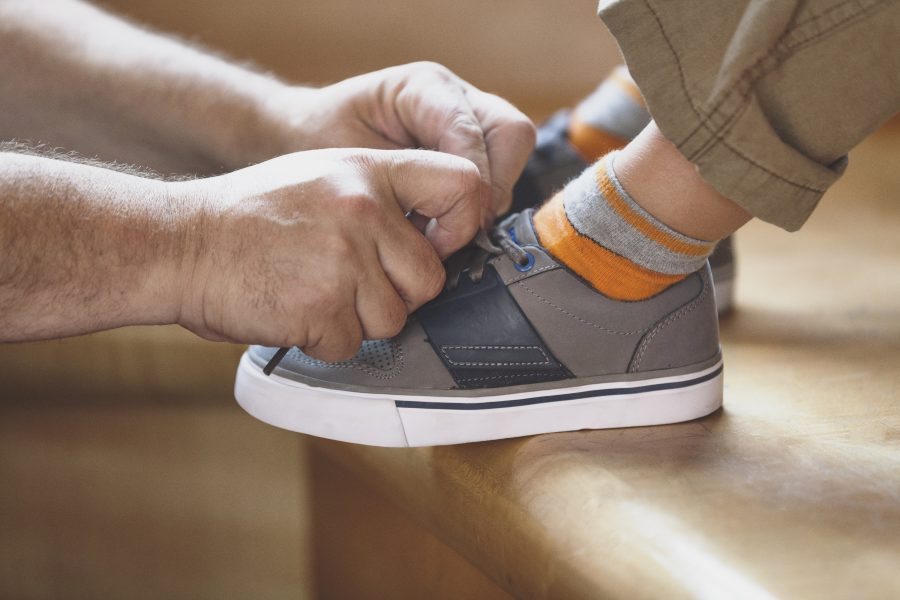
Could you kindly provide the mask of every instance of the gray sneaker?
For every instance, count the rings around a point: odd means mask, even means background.
[[[235,394],[240,405],[252,415],[272,425],[317,436],[370,445],[407,447],[462,443],[563,431],[665,424],[698,418],[716,410],[722,403],[723,370],[714,297],[708,266],[648,300],[624,303],[604,297],[555,260],[539,245],[532,227],[530,210],[512,217],[448,261],[448,289],[411,316],[403,332],[391,340],[367,341],[352,360],[325,364],[294,349],[252,347],[243,355],[237,375]]]
[[[557,112],[542,123],[538,129],[535,148],[513,190],[512,212],[517,212],[536,207],[580,174],[589,166],[568,140],[569,111],[563,110]],[[733,304],[733,292],[735,277],[735,264],[732,240],[730,236],[720,242],[709,259],[716,293],[718,312],[721,316],[731,311]]]

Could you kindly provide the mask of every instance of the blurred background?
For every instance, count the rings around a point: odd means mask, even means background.
[[[420,524],[436,502],[418,512],[398,509],[398,500],[366,479],[379,464],[356,460],[355,471],[320,451],[326,444],[264,425],[241,412],[232,398],[233,375],[243,347],[204,341],[177,327],[142,327],[39,343],[0,345],[0,599],[117,598],[508,598],[502,587],[516,578],[505,566],[491,573]],[[632,430],[594,436],[604,451],[562,452],[538,465],[543,472],[589,478],[602,493],[572,504],[596,509],[602,497],[633,498],[687,519],[684,536],[628,554],[613,545],[622,576],[638,588],[667,565],[690,577],[664,549],[693,550],[704,566],[735,563],[740,575],[785,587],[779,597],[896,597],[897,522],[900,361],[900,236],[899,172],[900,120],[894,119],[852,153],[850,167],[803,230],[793,235],[757,222],[739,232],[738,311],[722,324],[722,340],[729,363],[726,411],[712,420],[655,430]],[[595,14],[596,0],[141,0],[104,0],[99,4],[156,29],[180,36],[297,83],[322,84],[383,67],[418,60],[439,61],[482,88],[503,95],[537,120],[585,95],[619,61],[616,46]],[[526,477],[535,461],[517,458],[517,442],[493,444],[495,460],[475,447],[444,449],[413,478],[402,450],[395,453],[388,487],[404,480],[422,502],[450,497],[434,464],[474,485]],[[470,536],[490,557],[515,558],[519,549],[496,548],[479,528]],[[536,487],[523,495],[542,510],[553,501]],[[620,465],[600,464],[611,446],[617,446]],[[596,530],[616,530],[616,520],[600,518]],[[697,554],[697,539],[720,551]],[[434,477],[430,496],[415,486]],[[671,490],[685,490],[682,503],[671,503]],[[520,562],[519,569],[547,569],[549,565]],[[645,597],[682,597],[679,593],[644,593]],[[615,531],[631,545],[634,530]],[[456,509],[478,513],[479,505],[462,504]],[[517,506],[503,506],[513,523]],[[580,547],[562,558],[583,555]]]
[[[541,115],[576,100],[594,86],[618,60],[615,42],[595,15],[596,0],[459,0],[452,2],[433,0],[382,0],[374,3],[355,0],[214,0],[174,1],[104,0],[98,3],[138,21],[221,51],[238,60],[250,61],[291,81],[320,85],[379,68],[421,60],[439,61],[483,89],[502,95],[530,114]]]
[[[0,345],[0,598],[300,598],[313,596],[316,561],[308,540],[315,523],[302,436],[274,429],[247,417],[234,403],[231,388],[241,347],[204,342],[177,328],[130,328],[77,338],[33,344]],[[596,0],[383,0],[376,2],[349,0],[107,0],[99,4],[156,29],[172,33],[295,82],[322,84],[379,68],[419,60],[437,60],[484,89],[503,95],[536,119],[586,94],[618,60],[616,46],[595,14]],[[432,562],[461,561],[436,549]],[[380,514],[389,523],[393,509],[385,506]],[[406,536],[425,536],[423,532],[404,530]]]

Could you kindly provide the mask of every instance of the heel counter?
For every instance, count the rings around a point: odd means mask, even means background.
[[[628,372],[641,372],[680,367],[702,362],[715,356],[719,351],[719,337],[717,311],[709,264],[691,277],[699,277],[703,287],[696,297],[667,315],[655,324],[642,338],[635,351],[628,368]]]

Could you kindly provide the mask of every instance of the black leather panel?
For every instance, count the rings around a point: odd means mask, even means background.
[[[513,203],[510,210],[512,212],[520,212],[528,208],[532,208],[540,204],[545,198],[543,190],[532,171],[526,169],[522,174],[515,184],[513,190]]]
[[[492,266],[486,265],[482,281],[474,284],[464,272],[457,288],[443,293],[430,303],[419,309],[416,314],[435,351],[461,389],[497,387],[564,379],[572,376],[566,368],[558,362],[540,338],[508,291]]]

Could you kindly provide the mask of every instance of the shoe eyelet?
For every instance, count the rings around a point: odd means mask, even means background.
[[[530,271],[533,267],[535,263],[535,258],[533,254],[526,252],[528,259],[525,265],[520,265],[517,263],[513,263],[516,269],[521,272],[526,272]]]

